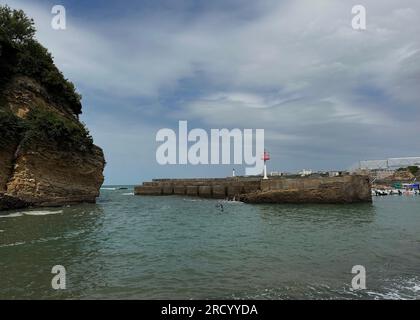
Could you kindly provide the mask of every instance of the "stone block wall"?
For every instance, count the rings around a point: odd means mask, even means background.
[[[239,199],[242,201],[252,203],[341,203],[364,202],[371,202],[371,185],[367,176],[355,175],[350,176],[328,177],[297,177],[291,178],[275,177],[265,180],[257,177],[249,178],[238,177],[234,178],[196,179],[157,179],[150,182],[146,182],[142,185],[135,188],[135,195],[179,195],[208,198],[223,199]]]

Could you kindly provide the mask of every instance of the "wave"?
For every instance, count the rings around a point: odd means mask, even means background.
[[[8,247],[21,245],[26,244],[34,244],[41,243],[45,242],[58,240],[62,238],[63,237],[52,237],[48,238],[42,238],[33,240],[28,242],[22,241],[14,242],[16,243],[6,244],[0,245],[0,249],[2,247]]]
[[[375,299],[385,299],[398,300],[417,299],[420,292],[420,279],[417,277],[406,279],[399,279],[390,281],[385,287],[384,292],[368,291],[367,294],[371,297]]]
[[[102,187],[99,189],[103,190],[107,190],[114,191],[118,189],[116,188],[106,187]]]
[[[63,213],[63,210],[50,211],[44,210],[40,210],[36,211],[28,211],[12,213],[7,215],[0,215],[0,218],[11,218],[20,217],[25,215],[30,216],[40,216],[58,214]]]
[[[24,242],[17,242],[15,243],[0,245],[0,249],[2,247],[8,247],[21,245],[26,243]]]
[[[191,199],[183,198],[183,201],[194,202],[200,202],[204,200],[200,199]]]
[[[130,192],[132,193],[125,193],[121,194],[124,195],[129,196],[127,195],[131,196],[134,195],[134,192]]]
[[[0,215],[0,218],[11,218],[23,216],[23,213],[19,212],[15,213],[14,213],[6,215]]]
[[[223,201],[218,201],[222,203],[235,204],[245,204],[244,202],[233,200],[221,200]]]
[[[48,211],[44,210],[45,211],[31,211],[23,212],[24,215],[39,216],[47,215],[58,214],[63,213],[63,210],[52,211]]]

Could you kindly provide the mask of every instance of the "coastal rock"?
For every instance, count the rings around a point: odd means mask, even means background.
[[[37,206],[55,206],[81,202],[94,203],[99,194],[99,189],[103,182],[103,177],[102,172],[104,164],[104,158],[102,150],[98,147],[94,147],[93,151],[88,154],[77,152],[66,152],[48,149],[47,147],[38,147],[36,151],[29,151],[18,155],[15,161],[14,171],[7,184],[7,194],[20,199]]]
[[[7,6],[0,6],[0,146],[0,210],[14,209],[26,206],[53,206],[81,202],[94,202],[99,193],[100,187],[104,180],[103,173],[105,162],[102,150],[93,144],[93,140],[84,124],[78,120],[82,111],[81,96],[77,91],[75,85],[65,77],[55,64],[53,56],[35,37],[36,30],[34,20],[30,18],[21,10],[12,9]]]
[[[19,209],[27,207],[31,205],[31,204],[24,201],[20,199],[9,196],[2,194],[0,194],[0,211],[7,210],[15,209]]]
[[[407,170],[403,170],[405,171],[396,171],[388,180],[396,181],[400,181],[409,182],[413,181],[415,177],[412,173]]]
[[[0,193],[6,192],[6,187],[9,177],[12,175],[14,162],[14,154],[17,147],[17,143],[5,140],[0,138],[0,144],[1,148],[0,149]]]
[[[16,133],[7,139],[0,139],[0,195],[1,199],[0,210],[12,209],[29,205],[38,206],[54,206],[84,202],[95,202],[104,179],[103,172],[105,164],[104,155],[101,149],[94,145],[63,149],[60,144],[50,143],[42,139],[35,140],[23,147],[23,137]],[[81,126],[78,118],[66,104],[57,104],[48,94],[47,90],[33,79],[26,77],[14,77],[3,92],[3,98],[5,102],[0,108],[0,112],[10,112],[18,118],[24,120],[31,111],[41,110],[45,114],[53,116],[58,121],[65,121],[73,127]]]

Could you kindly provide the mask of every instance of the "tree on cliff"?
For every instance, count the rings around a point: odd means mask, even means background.
[[[0,94],[2,89],[14,75],[21,75],[28,76],[37,80],[45,87],[58,103],[68,105],[75,115],[81,114],[81,96],[77,93],[73,84],[65,78],[55,65],[51,54],[34,37],[36,32],[33,20],[27,17],[25,13],[21,10],[14,10],[7,6],[0,6]]]
[[[33,39],[35,32],[34,24],[33,20],[28,18],[25,13],[21,10],[13,10],[6,6],[0,6],[0,43],[14,46],[23,44],[32,39]]]

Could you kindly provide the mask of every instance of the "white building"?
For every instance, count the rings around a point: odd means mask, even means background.
[[[311,175],[313,172],[312,170],[311,170],[304,169],[300,171],[299,174],[299,175],[303,176],[302,177]]]

